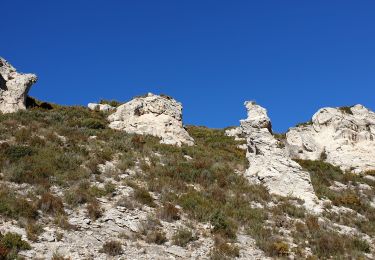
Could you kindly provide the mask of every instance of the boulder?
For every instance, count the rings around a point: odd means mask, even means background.
[[[271,122],[267,114],[267,110],[253,102],[244,102],[248,112],[248,118],[240,121],[242,131],[247,140],[247,157],[249,161],[249,167],[244,175],[253,183],[260,183],[264,185],[268,188],[270,193],[282,196],[289,196],[296,197],[303,200],[306,208],[313,212],[321,212],[321,206],[314,192],[309,173],[303,170],[300,165],[288,157],[288,153],[279,142],[272,134]]]
[[[130,101],[118,107],[115,112],[108,117],[110,123],[109,127],[114,129],[121,130],[131,133],[156,136],[161,138],[161,143],[177,145],[179,146],[183,144],[192,145],[194,144],[194,140],[183,127],[182,120],[182,104],[167,96],[161,96],[150,93],[145,96],[137,97]]]
[[[332,108],[323,108],[313,115],[311,123],[298,126],[289,129],[286,135],[286,143],[287,149],[291,158],[314,160],[323,160],[336,166],[340,167],[343,171],[363,172],[371,170],[375,170],[375,113],[361,105],[356,105],[352,107]]]
[[[26,109],[26,101],[27,95],[31,87],[37,80],[37,76],[33,74],[26,74],[18,73],[15,68],[4,59],[0,57],[0,112],[5,113],[11,113],[16,112],[20,110]]]
[[[116,108],[107,104],[90,103],[89,102],[88,107],[91,110],[95,110],[107,112],[115,110]]]

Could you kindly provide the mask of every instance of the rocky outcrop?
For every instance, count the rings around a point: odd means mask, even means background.
[[[0,112],[5,113],[11,113],[16,112],[19,110],[26,109],[26,101],[27,95],[31,87],[37,80],[37,76],[33,74],[26,74],[18,73],[15,68],[4,59],[0,57]]]
[[[182,120],[182,104],[169,97],[156,95],[149,93],[148,95],[136,98],[118,107],[114,113],[107,118],[110,122],[109,128],[111,128],[125,131],[129,133],[143,134],[155,136],[161,138],[161,142],[167,144],[180,145],[185,144],[190,145],[194,145],[194,140],[183,127]]]
[[[245,138],[242,131],[241,127],[232,127],[234,128],[230,128],[226,130],[225,129],[225,134],[226,136],[235,137],[233,138],[237,141],[244,141],[245,139]]]
[[[271,193],[283,196],[292,196],[304,200],[305,207],[311,211],[316,212],[320,212],[321,208],[312,186],[309,173],[302,170],[301,166],[288,157],[287,153],[280,143],[272,134],[272,129],[271,122],[267,114],[267,110],[253,102],[246,102],[245,105],[248,111],[248,118],[245,120],[241,120],[241,128],[243,133],[247,139],[247,157],[249,161],[249,167],[246,172],[246,176],[250,181],[263,184],[268,188]]]
[[[88,107],[91,110],[95,110],[107,112],[115,110],[116,108],[107,104],[90,103],[89,102]]]
[[[375,113],[360,105],[356,105],[352,107],[332,108],[323,108],[313,115],[311,124],[306,124],[290,128],[286,135],[286,146],[291,158],[315,160],[321,159],[334,165],[339,167],[343,170],[349,170],[355,172],[362,172],[375,169]]]

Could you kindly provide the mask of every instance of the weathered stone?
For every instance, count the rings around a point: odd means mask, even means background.
[[[11,65],[4,59],[0,57],[0,112],[5,113],[11,113],[16,112],[20,110],[26,109],[26,101],[27,95],[31,87],[37,80],[37,76],[33,74],[24,74],[16,72],[16,69]]]
[[[227,136],[234,137],[236,141],[242,141],[247,139],[243,136],[243,133],[241,127],[235,127],[233,128],[228,129],[225,131],[225,135]]]
[[[107,104],[90,103],[89,102],[88,107],[91,110],[95,110],[102,111],[106,112],[115,110],[116,108]]]
[[[125,131],[129,133],[133,133],[156,136],[161,138],[161,143],[179,145],[184,144],[191,145],[195,144],[193,139],[183,127],[182,120],[182,105],[175,100],[166,96],[160,96],[149,93],[147,96],[138,97],[118,107],[115,113],[111,114],[107,119],[111,122],[109,126],[111,128]]]
[[[290,128],[286,135],[287,140],[287,149],[291,158],[314,160],[323,160],[341,168],[343,170],[350,170],[354,172],[363,172],[375,169],[375,113],[360,105],[356,105],[352,107],[340,108],[323,108],[313,115],[312,123]]]
[[[320,212],[321,208],[320,204],[314,192],[309,173],[302,170],[301,166],[289,158],[285,149],[280,146],[278,140],[272,135],[271,122],[267,114],[267,110],[253,102],[246,102],[245,105],[248,111],[248,119],[240,121],[242,131],[247,139],[247,155],[250,165],[246,172],[246,177],[252,182],[264,184],[268,188],[271,193],[283,196],[292,196],[304,200],[306,208],[314,212]]]

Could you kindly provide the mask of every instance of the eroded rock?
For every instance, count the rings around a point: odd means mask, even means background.
[[[26,74],[18,73],[15,68],[4,59],[0,57],[0,111],[3,113],[11,113],[16,112],[20,110],[26,109],[26,101],[27,95],[31,87],[37,80],[37,76],[33,74]]]
[[[194,145],[194,140],[183,127],[182,120],[182,104],[169,97],[156,95],[150,93],[146,96],[138,97],[118,107],[114,113],[107,118],[110,122],[109,127],[114,129],[121,130],[131,133],[151,135],[161,138],[161,142],[167,144],[180,145],[185,144],[190,145]]]
[[[268,188],[271,193],[283,196],[292,196],[302,199],[306,208],[314,212],[321,212],[321,206],[314,192],[309,173],[302,170],[301,166],[288,157],[287,153],[283,147],[279,145],[279,141],[272,136],[272,131],[271,122],[267,114],[267,110],[253,102],[246,102],[245,105],[248,111],[248,118],[240,121],[242,131],[247,139],[247,156],[250,165],[246,172],[246,176],[250,181],[263,184]]]
[[[375,113],[360,105],[356,105],[352,107],[338,108],[323,108],[314,114],[311,123],[290,128],[286,135],[287,150],[292,158],[315,160],[324,160],[344,170],[349,170],[355,172],[363,172],[375,169]]]
[[[90,103],[89,102],[88,107],[91,110],[95,110],[104,111],[106,112],[115,110],[116,108],[107,104]]]

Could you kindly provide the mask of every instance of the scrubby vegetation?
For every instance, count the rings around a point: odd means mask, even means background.
[[[313,124],[312,120],[308,120],[310,121],[299,123],[297,123],[295,127],[299,127],[308,126]]]
[[[145,242],[163,245],[170,239],[173,244],[186,247],[193,243],[198,237],[193,227],[179,229],[169,238],[163,230],[161,222],[173,223],[179,221],[184,217],[192,221],[210,225],[214,247],[211,252],[211,259],[228,259],[237,257],[241,252],[237,244],[238,233],[250,235],[268,256],[281,257],[293,255],[299,258],[313,257],[342,259],[352,254],[359,257],[371,249],[363,238],[341,235],[335,230],[307,213],[298,199],[271,196],[264,186],[251,184],[242,174],[248,165],[244,150],[238,148],[239,142],[224,135],[224,130],[192,126],[186,128],[195,141],[197,145],[177,147],[160,144],[158,138],[128,134],[107,128],[106,114],[98,111],[93,111],[80,107],[68,107],[35,105],[31,110],[0,116],[0,170],[3,174],[1,182],[21,184],[28,188],[28,192],[14,192],[4,185],[0,186],[0,216],[7,219],[26,219],[25,224],[30,241],[37,240],[40,230],[38,226],[42,216],[49,216],[55,225],[64,230],[75,230],[75,226],[70,224],[66,214],[67,210],[83,207],[87,216],[93,221],[100,219],[104,212],[98,201],[102,198],[111,199],[117,188],[114,182],[127,186],[131,191],[128,196],[122,196],[117,205],[130,210],[146,207],[156,213],[144,222],[139,235]],[[374,188],[374,183],[359,176],[342,172],[338,168],[322,162],[298,161],[310,173],[315,190],[319,198],[331,199],[333,206],[342,206],[352,209],[365,217],[362,221],[350,215],[336,214],[332,211],[326,211],[324,217],[333,222],[354,227],[371,236],[375,234],[375,213],[369,202],[373,196],[372,191],[362,192],[357,188],[359,183],[365,183]],[[103,245],[102,252],[114,256],[122,253],[121,242],[109,241]],[[349,186],[342,192],[335,192],[329,188],[337,181]],[[120,175],[135,168],[140,169],[122,180]],[[107,162],[113,162],[118,170],[102,167]],[[53,186],[63,190],[63,195],[54,193]],[[281,143],[286,136],[277,135]],[[287,235],[284,230],[291,230]]]
[[[352,106],[345,106],[337,108],[343,113],[353,115],[353,112],[351,110]]]
[[[102,252],[107,254],[111,256],[115,256],[119,255],[123,253],[122,247],[120,242],[116,241],[110,241],[105,243],[104,243],[102,248],[101,251]]]
[[[375,235],[375,208],[370,205],[372,200],[375,198],[375,182],[362,177],[365,175],[359,175],[348,172],[341,172],[340,168],[321,161],[306,161],[298,160],[297,162],[308,171],[309,171],[315,191],[318,197],[324,199],[329,199],[333,205],[349,208],[364,216],[363,220],[359,218],[355,214],[351,213],[341,214],[337,214],[333,212],[326,213],[326,216],[338,223],[357,228],[361,231],[371,236]],[[329,187],[335,186],[336,183],[340,183],[346,186],[338,192]],[[359,188],[362,183],[370,186],[370,189],[363,190]]]
[[[17,255],[19,251],[24,250],[29,250],[31,249],[30,245],[26,241],[22,240],[21,236],[17,234],[13,233],[7,233],[3,235],[0,232],[0,259],[18,259]]]

